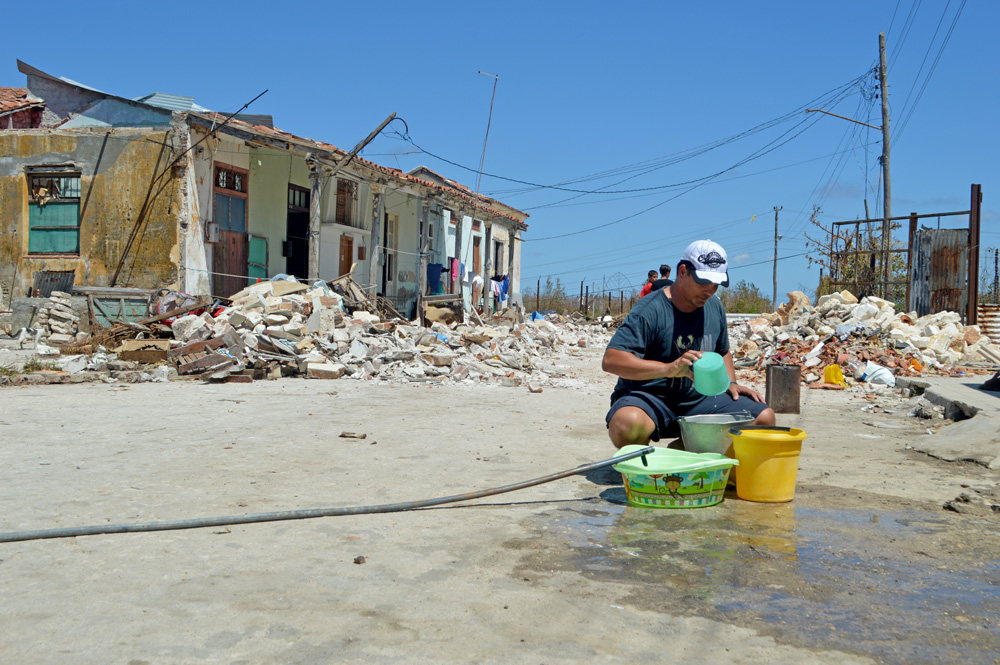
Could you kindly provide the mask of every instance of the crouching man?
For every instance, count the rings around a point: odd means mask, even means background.
[[[692,415],[750,413],[756,425],[775,425],[775,415],[755,390],[737,383],[729,342],[725,312],[721,302],[715,295],[718,288],[729,284],[725,249],[712,241],[702,240],[688,245],[677,266],[675,282],[639,301],[624,320],[607,347],[602,361],[602,370],[619,376],[606,420],[611,441],[618,448],[632,444],[645,445],[665,437],[679,437],[678,418]],[[692,366],[704,351],[715,351],[723,357],[731,382],[727,392],[713,397],[702,396],[694,390]]]

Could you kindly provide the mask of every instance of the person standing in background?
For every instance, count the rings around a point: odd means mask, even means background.
[[[653,282],[657,280],[658,274],[656,270],[650,270],[647,275],[647,280],[644,284],[640,292],[640,298],[644,297],[651,292]]]

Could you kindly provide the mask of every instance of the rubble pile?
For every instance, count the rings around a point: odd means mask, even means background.
[[[59,291],[53,291],[48,300],[38,311],[36,321],[36,328],[40,333],[39,337],[49,345],[58,347],[76,344],[81,338],[88,336],[79,330],[80,317],[72,310],[72,303],[70,294]]]
[[[609,334],[599,326],[576,324],[557,315],[524,323],[514,312],[492,318],[487,325],[433,322],[428,328],[397,319],[387,320],[362,308],[349,313],[343,298],[321,281],[312,286],[293,282],[273,281],[256,284],[235,295],[230,306],[213,314],[185,315],[170,323],[174,337],[169,354],[181,375],[193,374],[217,380],[240,376],[250,379],[300,375],[319,379],[354,378],[395,382],[450,381],[494,382],[508,387],[526,384],[534,391],[558,381],[562,375],[552,361],[566,354],[569,347],[604,346]]]
[[[802,292],[788,292],[788,300],[775,311],[731,328],[730,335],[736,367],[760,369],[774,363],[802,365],[804,382],[810,383],[820,380],[824,367],[835,364],[853,369],[872,363],[888,368],[893,374],[952,373],[956,365],[1000,365],[1000,349],[981,333],[978,326],[962,326],[960,315],[954,312],[941,312],[917,318],[917,314],[896,312],[893,303],[876,297],[865,297],[860,301],[848,291],[821,296],[815,307]]]

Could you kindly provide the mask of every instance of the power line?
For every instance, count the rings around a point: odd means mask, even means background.
[[[812,158],[789,164],[726,178],[719,178],[705,185],[714,185],[764,174],[797,166],[835,156],[840,153],[832,153],[824,156]],[[585,201],[577,203],[568,203],[563,205],[558,202],[520,208],[524,211],[564,207],[599,204],[654,195],[656,192],[647,192],[633,195],[595,201]],[[493,197],[501,195],[492,191],[487,194]],[[850,152],[856,148],[852,148],[841,152]],[[874,144],[862,144],[866,147]]]
[[[913,24],[922,1],[923,0],[915,0],[905,21],[902,30],[902,35],[889,64],[890,69],[894,66],[902,51]]]
[[[796,138],[818,122],[819,118],[812,119],[808,118],[801,121],[780,136],[737,163],[710,176],[706,181],[714,178],[722,174],[735,169],[744,164],[759,158],[786,144]],[[695,189],[705,183],[701,182],[669,198],[643,210],[607,223],[568,233],[538,238],[527,239],[523,242],[537,242],[579,235],[623,222],[651,211]],[[804,124],[808,126],[782,142],[775,143],[780,139],[786,136],[793,130]]]
[[[823,94],[790,112],[741,132],[686,151],[606,171],[555,185],[542,184],[514,178],[483,172],[482,175],[499,180],[525,185],[535,190],[548,189],[578,194],[610,194],[631,193],[676,188],[699,183],[710,177],[651,187],[617,190],[602,188],[594,190],[579,189],[563,186],[568,183],[582,182],[641,169],[646,165],[652,164],[641,175],[681,162],[740,139],[797,118],[803,108],[816,104],[821,100],[826,100],[825,104],[834,104],[842,101],[844,92],[855,86],[868,75],[867,70],[864,75],[856,78]],[[396,135],[428,156],[473,173],[479,173],[478,169],[464,165],[431,152],[418,145],[408,134],[400,134],[397,130]]]
[[[893,143],[899,139],[915,109],[919,103],[934,73],[943,53],[951,38],[953,32],[966,3],[966,0],[962,0],[962,4],[959,7],[948,30],[915,100],[912,106],[908,110],[893,138]]]
[[[916,87],[928,58],[930,54],[931,50],[952,1],[948,0],[929,43],[910,89],[901,107],[901,113],[907,108],[911,97]]]

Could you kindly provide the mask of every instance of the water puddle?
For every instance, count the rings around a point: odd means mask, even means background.
[[[989,663],[1000,657],[1000,526],[995,520],[974,520],[909,504],[887,504],[884,497],[840,496],[821,496],[825,490],[798,496],[792,504],[761,504],[730,498],[714,508],[682,510],[661,510],[628,507],[620,486],[603,490],[600,501],[562,508],[546,517],[549,534],[555,529],[571,543],[571,551],[563,565],[597,579],[619,583],[629,590],[628,603],[643,609],[699,616],[755,629],[787,644],[864,654],[885,662],[928,663]]]

